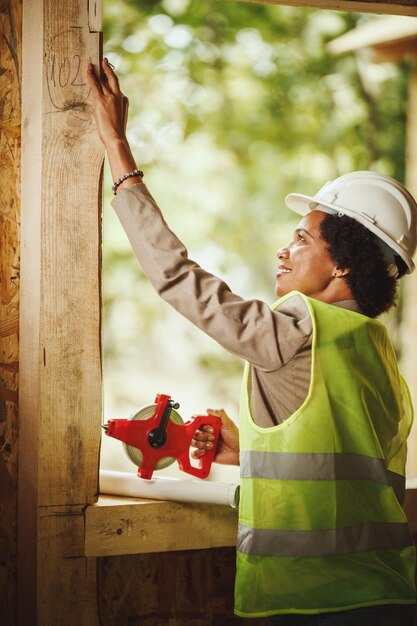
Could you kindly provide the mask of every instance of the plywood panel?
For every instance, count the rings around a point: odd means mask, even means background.
[[[101,592],[99,600],[100,614],[100,623],[104,626],[141,626],[233,626],[248,624],[248,621],[233,615],[233,600],[235,569],[235,550],[231,548],[218,548],[209,550],[186,551],[171,553],[103,558],[99,559],[98,579]],[[267,622],[264,618],[250,619],[250,626],[266,626]]]
[[[14,624],[16,604],[16,509],[18,410],[17,404],[18,390],[18,371],[19,277],[20,168],[21,132],[21,0],[12,0],[8,2],[0,2],[0,213],[0,605],[2,609],[2,625],[7,626]]]

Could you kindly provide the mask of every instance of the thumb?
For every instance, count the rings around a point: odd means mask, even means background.
[[[226,413],[224,409],[207,409],[207,414],[212,415],[214,415],[220,418],[223,424],[226,424],[231,421],[229,417]]]
[[[237,429],[235,422],[230,418],[224,409],[207,409],[207,413],[210,415],[214,415],[220,418],[222,425],[222,433],[224,434],[225,432],[234,431]]]

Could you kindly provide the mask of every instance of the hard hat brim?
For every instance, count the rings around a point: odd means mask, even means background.
[[[319,201],[316,197],[295,193],[291,193],[286,196],[285,201],[288,208],[299,214],[303,216],[314,210],[320,210],[317,205],[319,205],[325,209],[330,209],[326,212],[333,214],[338,212],[336,208],[332,205],[323,201]]]
[[[320,210],[329,214],[337,214],[341,213],[359,222],[374,234],[393,250],[405,262],[408,267],[408,273],[411,273],[415,268],[414,262],[410,257],[398,244],[394,243],[390,237],[380,229],[359,213],[355,212],[343,207],[339,207],[316,197],[294,193],[286,195],[285,201],[288,208],[297,213],[304,216],[315,210]]]

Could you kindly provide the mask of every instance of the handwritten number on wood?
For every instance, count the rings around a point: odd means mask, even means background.
[[[79,54],[74,54],[71,61],[67,56],[61,61],[57,61],[56,55],[52,55],[51,64],[51,71],[50,78],[55,88],[58,85],[63,88],[67,86],[69,82],[71,86],[82,87],[86,85],[82,80],[80,73],[81,63],[81,58]]]
[[[46,72],[49,94],[51,103],[57,110],[66,110],[83,106],[89,96],[89,87],[83,79],[82,69],[84,61],[86,65],[85,45],[79,30],[71,29],[54,36],[51,40],[47,63],[48,67]]]
[[[87,84],[84,82],[76,82],[78,77],[80,73],[81,61],[81,56],[77,54],[73,56],[74,65],[76,66],[76,72],[73,80],[70,85],[77,86],[83,86]],[[80,77],[79,81],[80,79],[81,81],[81,75]]]

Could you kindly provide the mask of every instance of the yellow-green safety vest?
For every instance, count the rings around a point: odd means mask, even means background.
[[[393,347],[383,324],[366,316],[292,292],[277,302],[274,308],[293,295],[302,296],[309,309],[313,325],[311,379],[308,395],[301,407],[283,423],[269,428],[258,427],[251,414],[249,399],[250,364],[246,364],[242,387],[240,424],[241,492],[237,549],[237,570],[235,590],[235,612],[244,618],[284,613],[315,613],[346,610],[367,606],[398,603],[411,604],[416,602],[414,581],[415,551],[402,505],[405,488],[406,441],[412,422],[412,407],[408,389],[399,371]]]

